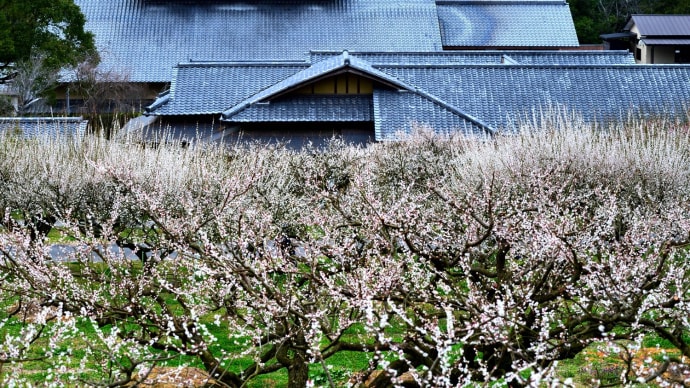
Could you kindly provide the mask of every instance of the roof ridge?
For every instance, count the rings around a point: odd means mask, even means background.
[[[309,65],[310,62],[303,60],[277,60],[279,61],[271,60],[244,60],[242,61],[204,61],[200,62],[196,61],[192,62],[183,62],[179,63],[175,66],[176,68],[185,67],[219,67],[231,65],[260,66],[274,66],[297,65]]]
[[[164,94],[159,96],[154,102],[149,105],[145,107],[145,114],[148,115],[152,113],[156,110],[170,101],[170,95],[169,90],[168,92]]]
[[[466,50],[423,51],[370,51],[348,50],[349,54],[354,56],[363,55],[414,55],[445,56],[454,56],[491,54],[493,55],[507,53],[517,53],[547,55],[561,55],[565,54],[586,55],[597,55],[626,54],[630,52],[627,50],[603,50],[591,49],[587,50],[575,49],[562,50],[544,49],[470,49]],[[335,55],[343,52],[339,50],[311,50],[309,55],[325,55],[330,54]]]
[[[257,103],[274,96],[279,95],[301,85],[342,69],[349,68],[362,72],[390,84],[403,89],[409,89],[408,85],[393,77],[375,68],[367,62],[351,55],[345,49],[341,54],[316,63],[269,87],[260,91],[240,102],[234,106],[222,112],[222,117],[227,118],[240,112],[253,104]],[[310,74],[309,71],[314,69],[318,70]],[[317,69],[322,66],[324,69]]]
[[[401,64],[397,63],[383,64],[373,64],[377,67],[398,68],[410,68],[414,69],[419,68],[533,68],[556,69],[577,69],[616,68],[690,68],[690,64],[641,64],[619,63],[601,63],[593,64],[589,63],[579,64],[549,64],[539,63],[535,64],[525,63],[514,64],[502,63],[454,63],[429,64]]]

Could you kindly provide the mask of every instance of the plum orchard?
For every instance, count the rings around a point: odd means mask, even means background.
[[[447,140],[421,135],[399,144],[377,144],[362,150],[334,143],[327,149],[296,152],[279,148],[145,147],[89,137],[82,142],[3,139],[0,143],[0,205],[3,229],[0,234],[1,318],[0,379],[5,386],[31,377],[17,372],[23,365],[44,363],[57,384],[124,385],[142,379],[153,366],[175,359],[203,366],[220,386],[240,387],[261,375],[284,370],[290,387],[311,385],[310,367],[322,366],[326,377],[318,384],[343,385],[342,376],[332,376],[325,364],[338,354],[363,354],[369,365],[353,372],[348,381],[376,386],[453,386],[490,381],[517,386],[557,380],[556,361],[571,359],[596,340],[628,361],[619,378],[620,383],[680,378],[671,372],[690,357],[690,278],[686,247],[690,242],[690,157],[687,136],[669,127],[634,126],[602,132],[569,123],[572,128],[555,128],[485,141]],[[678,351],[662,360],[634,363],[625,355],[640,347],[645,336],[661,337]],[[55,261],[46,235],[59,220],[62,235],[74,240],[73,247]],[[127,257],[116,247],[131,248],[140,259]],[[21,320],[29,305],[37,311],[30,320]]]

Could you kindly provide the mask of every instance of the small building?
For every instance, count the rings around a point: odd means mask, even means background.
[[[629,37],[632,49],[637,63],[654,64],[690,63],[690,15],[639,15],[632,15],[624,29],[624,33]]]

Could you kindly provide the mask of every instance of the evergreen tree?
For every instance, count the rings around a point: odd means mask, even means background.
[[[9,67],[21,61],[29,59],[33,53],[39,52],[46,56],[46,64],[53,69],[76,64],[88,55],[92,55],[96,52],[93,34],[84,30],[85,18],[80,9],[72,0],[0,0],[0,80],[10,78],[11,74],[6,71]]]

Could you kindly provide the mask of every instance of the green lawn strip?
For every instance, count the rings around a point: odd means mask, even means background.
[[[561,361],[558,366],[558,376],[562,379],[572,378],[576,384],[583,385],[590,384],[592,379],[599,379],[602,383],[615,383],[619,379],[624,367],[617,355],[604,354],[600,348],[603,344],[595,343],[571,360]],[[365,352],[343,351],[324,361],[330,377],[337,386],[343,386],[356,373],[367,369],[373,354]],[[254,361],[249,357],[233,357],[245,348],[230,337],[227,326],[205,323],[208,330],[217,340],[211,347],[212,351],[218,355],[227,354],[226,366],[235,373],[250,365]],[[96,340],[96,333],[92,325],[82,318],[77,325],[79,332],[68,344],[62,344],[57,349],[58,353],[69,354],[71,365],[76,369],[87,354],[86,350],[88,343]],[[31,361],[5,368],[5,373],[11,372],[18,373],[28,381],[37,383],[47,378],[53,365],[48,361]],[[258,387],[284,386],[287,382],[287,372],[284,368],[276,372],[256,377],[247,386]],[[176,367],[180,366],[203,368],[197,358],[192,356],[178,356],[159,364],[159,366]],[[318,385],[328,385],[328,376],[322,364],[318,362],[310,365],[310,378]],[[9,317],[10,321],[0,331],[0,337],[9,334],[17,334],[27,323]],[[651,335],[644,339],[644,346],[671,350],[673,346],[661,339]],[[366,340],[362,333],[362,328],[352,327],[342,338],[346,340],[359,341]],[[47,340],[43,339],[36,342],[27,356],[36,357],[42,355],[41,349]],[[87,358],[86,370],[98,371],[100,366],[95,360]],[[85,380],[98,379],[98,372],[74,376]],[[107,327],[100,330],[108,331]]]

